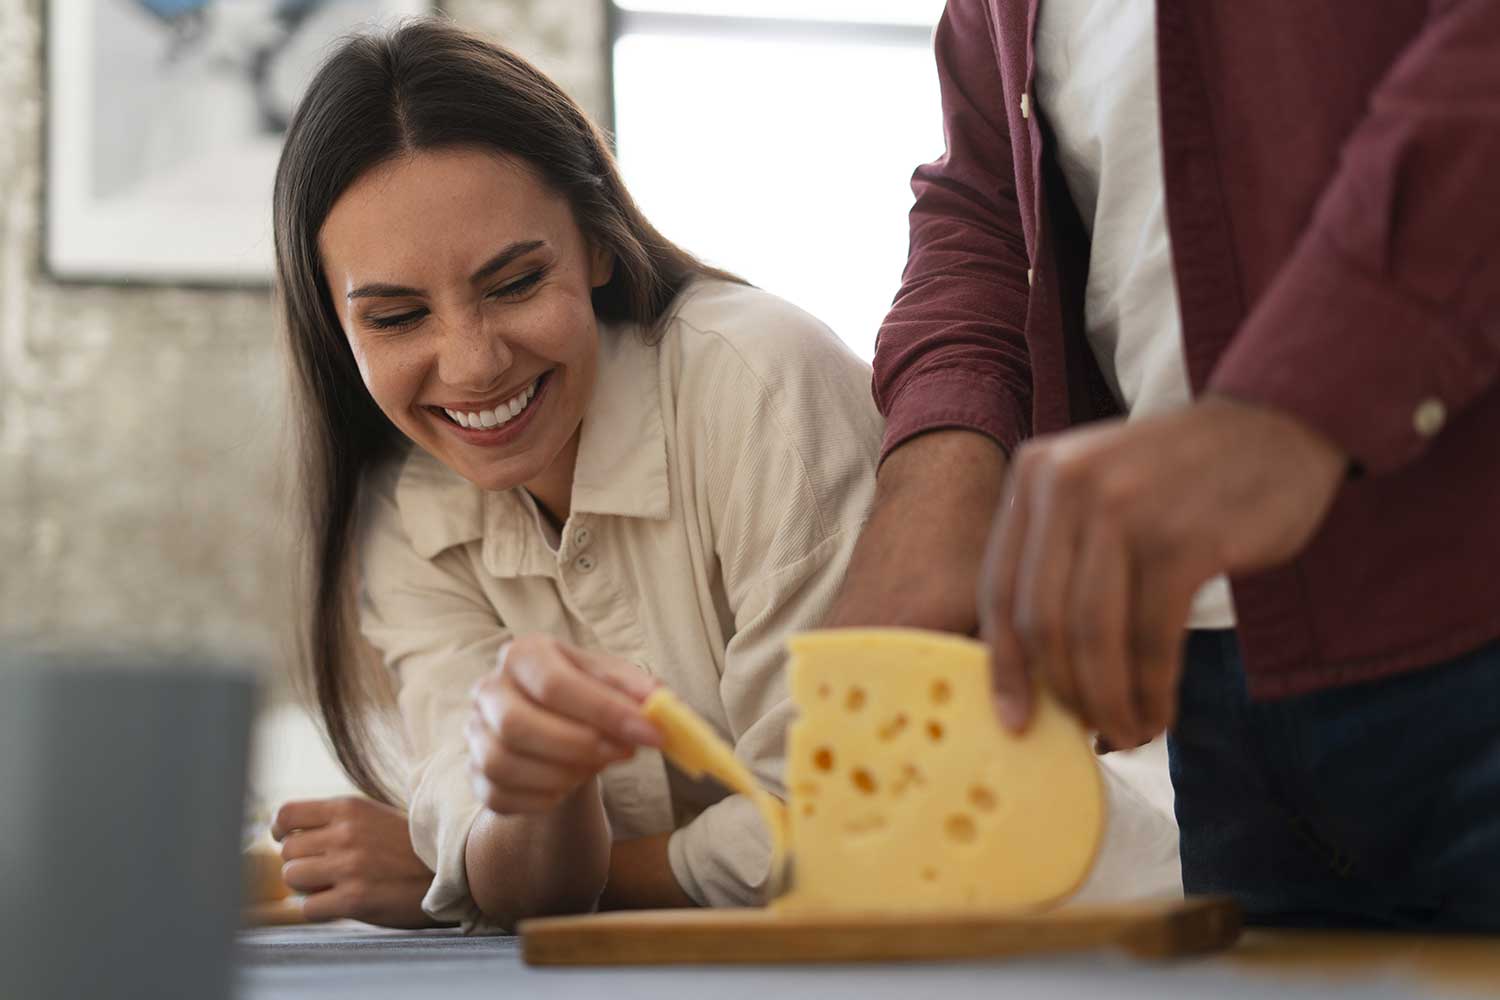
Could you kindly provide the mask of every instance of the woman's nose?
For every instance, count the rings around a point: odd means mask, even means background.
[[[504,337],[481,315],[470,314],[449,324],[444,332],[438,366],[439,379],[447,385],[477,394],[497,388],[513,363],[513,355]]]

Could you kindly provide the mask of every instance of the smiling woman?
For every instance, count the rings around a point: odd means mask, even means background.
[[[583,235],[566,198],[550,189],[526,162],[489,150],[458,147],[412,151],[369,170],[337,200],[323,225],[319,243],[333,303],[368,392],[386,417],[408,438],[483,490],[505,490],[522,483],[556,521],[566,520],[579,427],[595,375],[598,338],[592,294],[611,278],[612,254]]]
[[[344,44],[316,76],[289,130],[274,192],[278,291],[294,364],[309,535],[304,659],[333,745],[349,776],[375,800],[407,799],[409,828],[373,802],[289,803],[276,818],[289,884],[307,894],[306,913],[408,925],[432,919],[505,926],[528,914],[616,906],[752,903],[769,876],[769,845],[752,803],[665,768],[640,702],[662,682],[711,723],[761,779],[778,788],[789,705],[782,673],[784,636],[819,624],[836,592],[871,500],[881,425],[868,391],[870,370],[811,316],[704,265],[660,235],[633,205],[600,133],[556,86],[515,55],[431,18]],[[371,758],[365,723],[372,700],[357,661],[357,626],[391,671],[414,765],[393,796]]]

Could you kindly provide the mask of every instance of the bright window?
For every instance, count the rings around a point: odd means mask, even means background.
[[[649,218],[671,239],[710,261],[796,303],[825,321],[865,359],[872,355],[876,331],[898,287],[906,254],[911,172],[942,152],[941,116],[930,34],[942,8],[938,0],[633,0],[617,5],[613,46],[616,136],[624,177]]]

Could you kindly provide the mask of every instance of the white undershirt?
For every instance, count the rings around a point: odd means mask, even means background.
[[[1042,0],[1035,38],[1037,100],[1055,136],[1057,157],[1073,200],[1092,238],[1084,310],[1087,339],[1112,391],[1131,419],[1181,408],[1191,401],[1166,221],[1157,91],[1155,4],[1152,0]],[[1226,578],[1210,580],[1196,596],[1188,624],[1193,628],[1226,628],[1234,626],[1234,611]]]

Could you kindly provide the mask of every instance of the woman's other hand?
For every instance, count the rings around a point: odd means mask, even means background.
[[[474,713],[466,729],[474,789],[478,799],[499,816],[549,813],[607,766],[631,756],[637,746],[661,746],[661,734],[639,710],[642,703],[657,684],[633,664],[612,655],[586,651],[546,635],[521,636],[500,649],[496,668],[474,688]]]
[[[347,918],[394,928],[418,928],[438,926],[420,907],[434,875],[413,851],[405,812],[360,796],[288,802],[277,811],[270,834],[282,845],[282,878],[291,889],[304,895],[303,913],[311,921]]]

